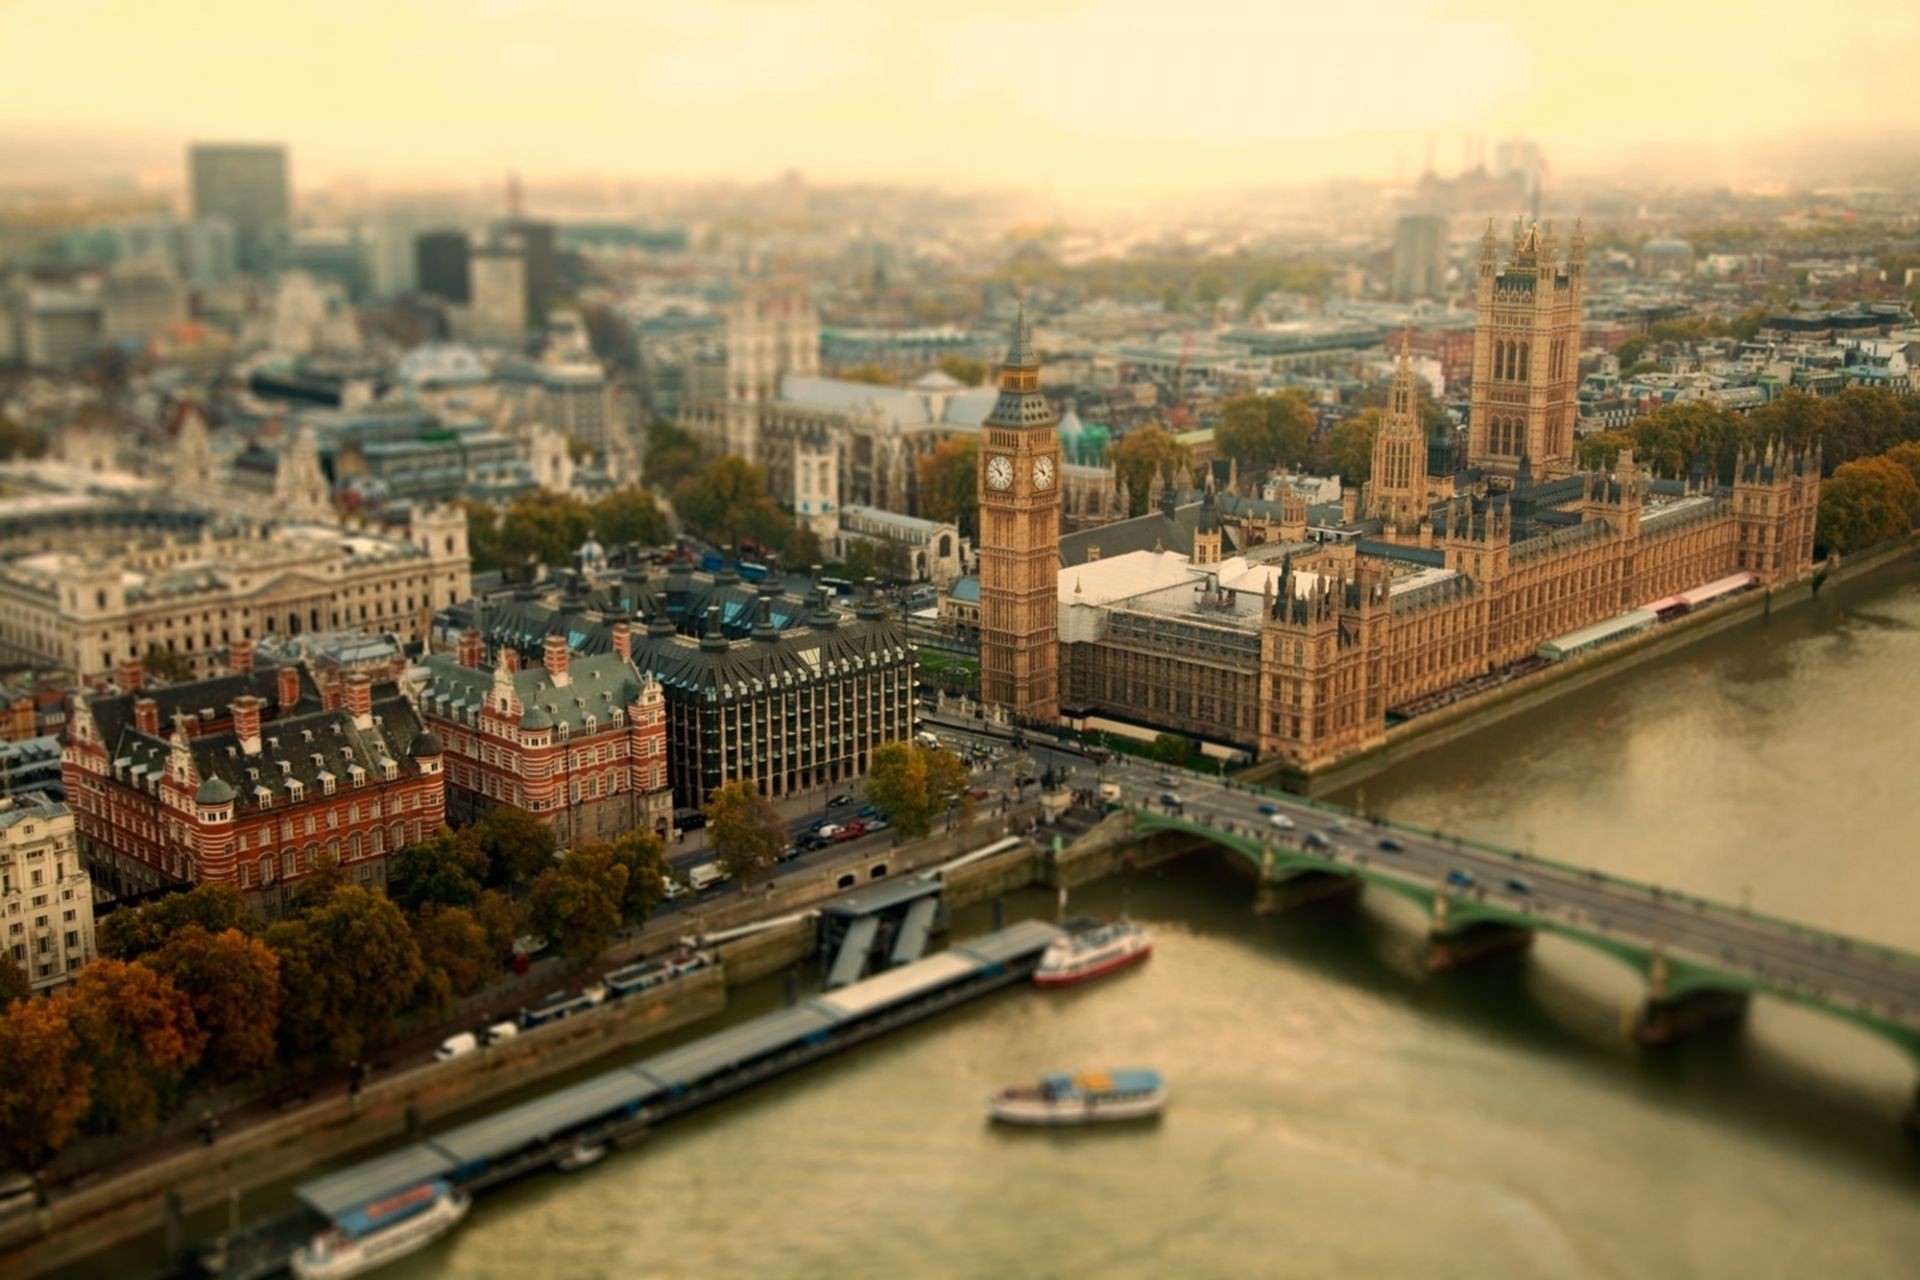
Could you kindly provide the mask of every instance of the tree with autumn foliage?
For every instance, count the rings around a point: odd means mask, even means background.
[[[1296,389],[1272,395],[1246,395],[1233,397],[1222,403],[1220,423],[1213,438],[1219,455],[1239,460],[1241,471],[1259,476],[1277,467],[1293,468],[1304,464],[1310,456],[1316,416],[1304,393]]]
[[[165,976],[144,964],[99,958],[81,969],[64,1004],[81,1056],[93,1073],[89,1127],[107,1133],[139,1132],[151,1126],[171,1098],[182,1075],[197,1062],[207,1039],[196,1023],[190,999]]]
[[[481,821],[465,831],[488,860],[487,882],[491,885],[510,889],[514,886],[527,884],[552,865],[557,844],[553,829],[530,811],[513,806],[501,806],[494,809]]]
[[[1875,457],[1843,464],[1820,487],[1817,512],[1817,541],[1834,552],[1850,553],[1893,538],[1912,529],[1920,512],[1920,486],[1905,467],[1887,457]]]
[[[475,991],[499,970],[499,957],[485,927],[464,907],[429,904],[413,919],[412,932],[422,960],[423,1005],[442,1009],[453,998]]]
[[[665,896],[668,868],[665,843],[655,832],[636,828],[612,842],[614,857],[628,870],[621,903],[622,914],[630,922],[641,922]]]
[[[443,826],[435,835],[406,846],[390,859],[388,893],[405,912],[416,913],[431,905],[467,908],[477,901],[489,876],[489,856],[480,846],[476,827],[456,832]]]
[[[529,899],[529,919],[535,929],[575,963],[586,963],[599,955],[621,923],[623,898],[629,871],[608,843],[596,841],[573,848],[556,867],[550,868],[535,879]]]
[[[160,949],[180,929],[193,924],[214,935],[234,928],[246,933],[254,933],[258,920],[240,889],[224,883],[206,883],[185,892],[170,894],[138,908],[123,908],[101,917],[96,928],[97,949],[103,957],[131,961]]]
[[[92,1068],[81,1056],[81,1045],[69,1019],[70,997],[63,995],[49,1000],[19,1000],[0,1012],[0,1153],[10,1165],[30,1170],[39,1169],[68,1142],[92,1102]]]
[[[282,992],[281,1042],[286,1058],[322,1057],[343,1063],[393,1035],[399,1017],[412,1003],[424,973],[420,951],[404,916],[391,900],[353,884],[334,892],[324,905],[296,920],[282,921],[269,929],[264,940],[280,957]]]
[[[786,828],[768,799],[748,782],[735,780],[715,791],[705,805],[706,829],[722,870],[746,884],[751,884],[760,873],[772,867],[789,840]]]
[[[930,833],[933,823],[954,799],[966,807],[973,803],[967,789],[967,767],[959,757],[944,748],[893,741],[879,746],[872,752],[865,790],[868,800],[889,817],[899,839],[918,839]]]
[[[200,1074],[217,1082],[244,1079],[259,1075],[274,1064],[281,998],[278,956],[262,942],[235,928],[214,934],[194,923],[177,930],[164,946],[139,961],[166,977],[189,1001],[196,1025],[206,1038]]]
[[[14,1001],[31,996],[31,985],[28,976],[13,959],[9,951],[0,949],[0,1009],[3,1009]]]
[[[1138,516],[1146,512],[1154,476],[1170,480],[1186,459],[1187,451],[1160,425],[1148,425],[1131,430],[1108,450],[1108,460],[1119,478],[1128,488],[1130,516]]]
[[[944,441],[918,460],[920,516],[931,520],[954,523],[964,537],[975,537],[978,526],[978,443],[976,438],[969,436]]]

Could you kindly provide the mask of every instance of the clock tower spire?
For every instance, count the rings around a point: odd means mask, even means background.
[[[1057,585],[1059,576],[1060,454],[1056,414],[1038,387],[1040,366],[1022,306],[1000,375],[999,396],[981,428],[979,494],[981,617],[981,693],[983,701],[1021,721],[1052,724],[1058,717]]]

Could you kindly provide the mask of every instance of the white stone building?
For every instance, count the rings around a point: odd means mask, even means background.
[[[90,878],[82,868],[76,842],[74,818],[67,806],[37,794],[0,799],[0,941],[37,993],[69,981],[95,954],[93,893]]]

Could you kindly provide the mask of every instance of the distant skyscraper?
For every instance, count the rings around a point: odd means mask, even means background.
[[[522,247],[525,273],[525,304],[527,316],[535,322],[544,321],[548,306],[553,300],[556,281],[555,227],[553,223],[515,217],[504,224],[501,229],[510,237],[517,237]]]
[[[1440,296],[1445,288],[1445,219],[1435,214],[1413,214],[1402,216],[1396,224],[1392,263],[1392,292],[1395,299],[1400,300]]]
[[[479,341],[516,347],[524,342],[529,318],[527,308],[527,260],[523,243],[515,236],[499,236],[470,249],[471,305],[470,336]]]
[[[292,219],[287,150],[280,145],[229,145],[195,144],[189,151],[194,218],[225,218],[235,230],[240,266],[247,271],[261,274],[274,268]]]
[[[468,235],[464,231],[442,230],[421,234],[414,240],[417,284],[420,291],[457,303],[467,303],[471,297],[471,285]]]

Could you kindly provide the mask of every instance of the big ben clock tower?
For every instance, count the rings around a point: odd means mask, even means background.
[[[999,397],[981,429],[978,484],[981,608],[981,688],[983,701],[1019,720],[1052,724],[1058,717],[1057,583],[1059,574],[1060,456],[1056,414],[1039,390],[1039,363],[1022,310],[1001,372]]]

